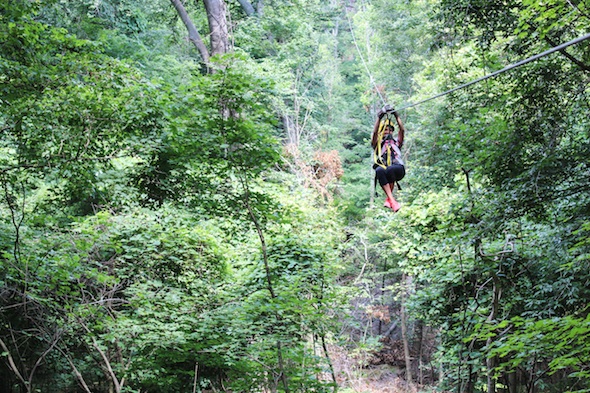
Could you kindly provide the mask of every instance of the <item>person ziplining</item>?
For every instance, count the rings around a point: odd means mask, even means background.
[[[397,112],[390,105],[385,105],[379,112],[375,123],[371,141],[371,145],[373,149],[373,166],[376,178],[386,195],[384,206],[391,209],[396,213],[400,208],[400,204],[393,196],[394,185],[405,176],[405,169],[404,162],[401,155],[401,150],[404,140],[405,129],[402,121]],[[398,132],[397,137],[392,136],[395,130],[391,117],[392,114],[398,124]]]
[[[562,51],[568,47],[590,39],[590,33],[549,49],[543,52],[466,83],[418,102],[404,106],[397,110],[386,104],[378,113],[378,117],[375,123],[371,143],[374,151],[373,155],[376,178],[387,196],[384,205],[396,212],[400,209],[400,205],[393,196],[394,185],[400,180],[405,176],[405,169],[400,150],[403,144],[405,129],[398,114],[400,110],[405,110],[446,95],[519,67],[558,51]],[[384,99],[379,92],[355,39],[353,34],[355,44],[371,81],[375,86],[376,90],[385,105]],[[394,127],[390,117],[392,113],[399,127],[397,139],[393,137]],[[352,25],[349,19],[349,24],[353,33]]]

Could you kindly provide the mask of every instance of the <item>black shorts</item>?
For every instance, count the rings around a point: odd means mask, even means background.
[[[394,183],[404,178],[405,174],[405,166],[398,164],[392,164],[385,169],[380,166],[376,166],[375,170],[378,181],[381,186],[385,186],[387,184]]]

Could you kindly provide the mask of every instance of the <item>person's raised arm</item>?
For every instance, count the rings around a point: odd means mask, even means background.
[[[380,141],[378,141],[379,128],[381,120],[385,113],[381,110],[377,113],[377,117],[376,121],[374,125],[374,128],[372,136],[371,145],[374,149]]]

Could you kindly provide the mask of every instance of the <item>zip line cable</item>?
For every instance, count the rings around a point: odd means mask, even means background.
[[[496,76],[501,73],[514,69],[528,63],[539,59],[550,54],[581,42],[590,38],[590,33],[573,40],[572,40],[560,45],[554,47],[546,51],[505,67],[501,69],[467,83],[461,85],[449,90],[418,102],[408,105],[396,110],[401,111],[424,103],[435,99],[472,85]]]
[[[530,57],[526,59],[512,64],[501,69],[484,76],[428,98],[415,103],[410,104],[395,110],[398,111],[405,110],[422,104],[449,94],[472,85],[483,81],[536,60],[558,51],[562,50],[570,46],[577,44],[590,38],[590,33],[562,44],[549,49],[539,54]],[[379,90],[358,45],[347,9],[345,8],[345,14],[347,18],[352,37],[357,51],[361,59],[369,78],[381,100],[383,105],[386,105],[386,101]]]
[[[351,33],[355,46],[364,66],[369,77],[370,81],[373,85],[382,102],[383,105],[386,105],[384,98],[378,88],[366,63],[364,58],[357,43],[356,37],[355,36],[353,27],[345,5],[345,12],[348,22]]]

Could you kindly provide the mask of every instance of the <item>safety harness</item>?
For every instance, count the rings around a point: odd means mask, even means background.
[[[393,128],[393,123],[391,118],[387,114],[384,119],[380,123],[378,131],[378,142],[374,149],[373,156],[373,160],[374,164],[380,166],[385,169],[393,163],[391,151],[393,149],[394,153],[395,153],[394,157],[400,165],[405,165],[401,157],[401,152],[395,140],[383,141],[385,127],[391,125]],[[385,144],[389,144],[392,149],[386,148]],[[384,154],[383,149],[386,149],[386,156],[384,161]]]

